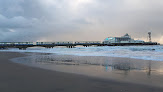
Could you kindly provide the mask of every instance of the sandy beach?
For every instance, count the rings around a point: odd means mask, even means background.
[[[9,59],[17,57],[21,57],[25,55],[20,53],[0,52],[0,92],[163,92],[163,88],[159,87],[150,86],[137,84],[131,83],[120,82],[112,80],[90,77],[80,75],[76,74],[67,73],[52,71],[44,69],[37,68],[26,66],[24,65],[11,62]]]

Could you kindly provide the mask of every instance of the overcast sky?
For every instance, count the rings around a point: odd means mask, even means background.
[[[114,36],[121,36],[125,34],[125,33],[129,33],[133,38],[138,39],[147,40],[147,34],[150,30],[152,33],[152,40],[158,42],[163,43],[163,0],[0,0],[0,41],[74,41],[91,40],[95,41],[96,40],[102,41],[104,38]]]

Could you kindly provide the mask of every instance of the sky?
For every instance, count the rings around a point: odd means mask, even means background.
[[[141,40],[147,40],[148,32],[152,32],[152,41],[156,41],[163,44],[163,0],[0,0],[0,41],[11,41],[9,42],[16,41],[53,41],[103,41],[107,37],[121,36],[126,33],[130,34],[133,38]]]

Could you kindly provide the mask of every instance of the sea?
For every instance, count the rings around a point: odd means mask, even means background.
[[[25,50],[21,50],[14,48],[9,49],[5,50],[0,50],[2,51],[19,52],[26,52],[43,53],[51,53],[61,55],[67,55],[84,56],[101,56],[118,57],[132,58],[137,59],[150,60],[159,61],[163,61],[163,46],[161,45],[153,45],[149,46],[108,46],[92,47],[79,47],[71,48],[61,47],[49,48],[49,49],[41,47],[36,47],[28,48]]]

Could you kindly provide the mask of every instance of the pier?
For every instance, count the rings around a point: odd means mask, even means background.
[[[86,47],[93,46],[124,46],[139,45],[160,45],[156,42],[151,42],[135,43],[107,43],[107,44],[103,42],[99,41],[74,41],[76,42],[70,41],[64,41],[62,42],[0,42],[0,49],[13,48],[19,48],[21,50],[26,50],[26,48],[33,47],[39,47],[52,48],[60,46],[61,48],[61,46],[64,47],[62,46],[69,48],[74,48],[76,46],[82,46]]]
[[[160,44],[156,42],[152,42],[151,37],[151,32],[148,32],[149,40],[150,41],[146,42],[142,40],[136,40],[132,39],[130,35],[127,32],[124,36],[118,37],[108,37],[103,40],[105,41],[68,41],[52,42],[0,42],[0,49],[13,48],[19,48],[20,50],[24,50],[29,47],[39,47],[52,48],[60,46],[69,48],[73,48],[77,46],[82,46],[86,47],[93,46],[129,46],[146,45],[160,45]]]
[[[33,47],[39,47],[52,48],[60,46],[63,46],[69,48],[74,48],[76,46],[82,46],[86,47],[93,46],[100,46],[102,45],[100,41],[75,41],[77,42],[69,41],[64,41],[62,42],[0,42],[0,49],[13,48],[19,48],[21,50],[25,50],[26,48]]]

